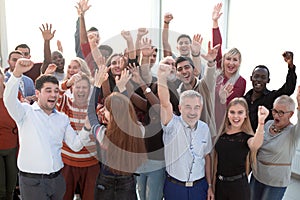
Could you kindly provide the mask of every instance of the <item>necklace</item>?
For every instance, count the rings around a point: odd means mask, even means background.
[[[277,129],[274,124],[271,126],[271,130],[275,133],[279,133],[285,128],[279,129]]]

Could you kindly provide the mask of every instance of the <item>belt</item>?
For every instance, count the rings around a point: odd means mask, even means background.
[[[225,177],[221,175],[217,175],[218,179],[222,181],[234,181],[242,178],[247,175],[246,174],[245,172],[243,173],[238,175],[227,177]]]
[[[194,181],[188,181],[186,182],[180,181],[174,178],[167,174],[166,176],[168,181],[169,181],[176,184],[187,187],[192,187],[196,184],[204,179],[205,177],[202,178]]]
[[[19,174],[22,176],[30,178],[45,179],[49,179],[56,178],[61,172],[61,170],[59,170],[59,171],[48,174],[42,174],[30,173],[19,171]]]
[[[262,161],[258,161],[260,162],[264,165],[280,166],[291,166],[291,163],[273,163]]]

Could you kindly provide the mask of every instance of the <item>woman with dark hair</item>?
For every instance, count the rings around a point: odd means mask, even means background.
[[[108,68],[102,65],[96,73],[95,80],[95,84],[88,111],[88,115],[92,130],[95,137],[100,146],[99,156],[101,168],[96,181],[95,194],[95,199],[100,199],[115,200],[113,199],[132,200],[137,199],[136,190],[136,186],[134,174],[137,169],[147,158],[145,145],[143,140],[144,132],[143,126],[138,122],[135,110],[130,100],[126,95],[126,84],[131,77],[126,69],[121,72],[121,76],[115,79],[119,92],[114,92],[105,98],[104,105],[100,112],[103,120],[99,122],[95,110],[96,88],[99,88],[108,76],[107,72]],[[90,127],[85,127],[85,129],[90,129]]]

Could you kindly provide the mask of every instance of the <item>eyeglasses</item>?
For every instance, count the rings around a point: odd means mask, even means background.
[[[289,111],[283,112],[285,111],[279,110],[279,111],[275,109],[273,109],[271,110],[273,115],[278,114],[279,117],[282,117],[284,114],[292,112],[293,111]]]

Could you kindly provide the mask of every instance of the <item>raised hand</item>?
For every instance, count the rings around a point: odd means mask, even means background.
[[[101,64],[103,65],[98,65],[98,69],[95,72],[94,82],[94,86],[100,88],[104,81],[106,81],[109,75],[108,73],[109,69],[110,68],[105,66],[107,65]]]
[[[39,27],[40,31],[41,30],[43,38],[46,41],[50,41],[54,36],[56,31],[55,29],[52,33],[52,24],[45,23],[47,24],[42,24],[42,27]]]
[[[63,49],[62,44],[60,40],[57,40],[57,49],[62,53],[63,53]]]
[[[147,34],[148,34],[148,30],[145,28],[138,28],[138,30],[137,37],[141,38]]]
[[[266,107],[262,106],[259,106],[258,109],[258,123],[260,124],[264,124],[265,120],[268,116],[269,115],[269,111]]]
[[[284,61],[289,64],[287,65],[289,66],[293,66],[293,52],[289,51],[285,51],[282,55],[284,57]]]
[[[208,45],[208,50],[206,55],[202,54],[201,55],[206,61],[210,62],[214,62],[216,58],[218,51],[220,47],[220,44],[217,45],[212,48],[211,47],[211,43],[209,40]]]
[[[164,18],[164,22],[168,24],[170,23],[173,18],[173,15],[170,13],[165,13]]]
[[[195,34],[193,37],[192,43],[191,46],[192,55],[193,55],[197,56],[200,55],[201,47],[203,39],[203,37],[201,37],[201,34]]]
[[[84,15],[87,10],[90,10],[88,9],[92,6],[90,5],[88,5],[88,1],[90,0],[79,0],[81,1],[77,2],[77,6],[75,6],[77,10],[78,15]]]
[[[127,67],[130,72],[132,75],[131,80],[138,84],[141,84],[143,81],[140,74],[139,70],[139,66],[136,66],[135,63],[131,64],[129,63]]]
[[[157,73],[158,78],[162,80],[165,79],[169,78],[168,77],[171,73],[173,66],[170,64],[172,59],[173,62],[173,58],[171,56],[167,56],[169,57],[166,57],[162,60],[160,61]]]
[[[147,38],[143,38],[141,41],[140,46],[141,51],[143,56],[148,57],[150,57],[153,53],[154,49],[152,47],[152,43],[151,39]]]
[[[75,74],[70,77],[70,78],[67,82],[67,84],[66,82],[67,87],[72,87],[70,86],[74,85],[74,83],[80,80],[81,80],[82,76],[81,78],[82,72],[79,72]]]
[[[132,40],[132,37],[130,31],[127,31],[123,30],[122,29],[121,34],[126,41]]]
[[[132,76],[129,72],[129,70],[125,69],[123,69],[121,73],[121,76],[116,76],[115,79],[116,85],[121,93],[125,91],[126,89],[126,85],[131,78]]]
[[[212,20],[214,21],[218,21],[221,16],[221,15],[224,13],[220,12],[222,8],[222,3],[219,3],[215,5],[212,13]]]
[[[223,104],[225,104],[227,99],[233,92],[233,84],[228,82],[226,84],[222,85],[221,86],[219,90],[220,103],[221,102]]]
[[[53,74],[57,68],[57,65],[53,63],[51,64],[49,64],[44,74]]]
[[[34,63],[34,62],[29,59],[23,58],[19,58],[16,63],[15,68],[13,72],[13,75],[16,77],[21,77],[22,74],[28,71],[33,67]]]

